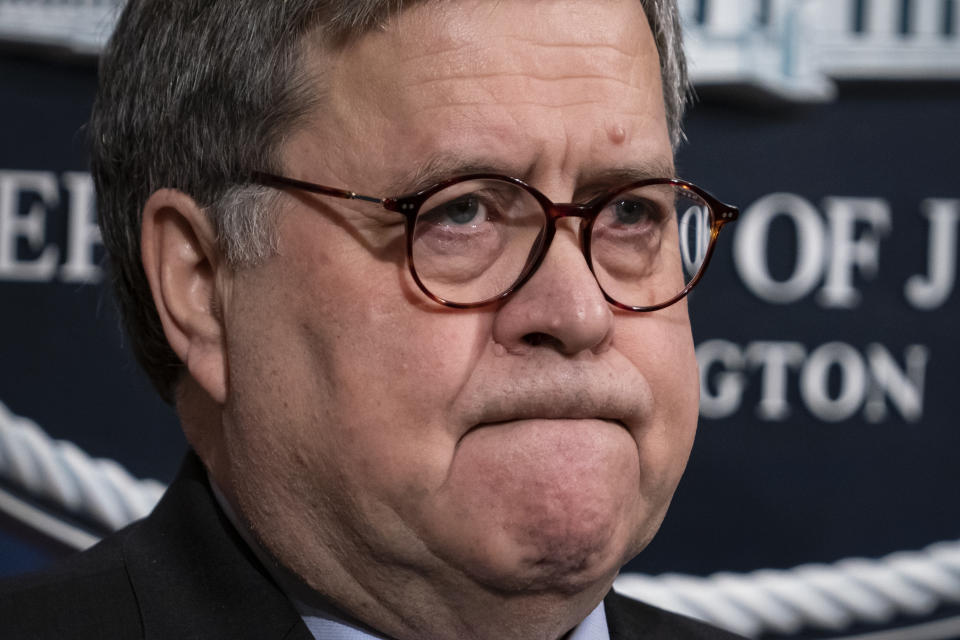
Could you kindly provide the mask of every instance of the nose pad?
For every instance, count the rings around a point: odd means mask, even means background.
[[[587,351],[598,353],[608,348],[612,338],[614,315],[587,263],[579,242],[570,226],[558,224],[557,232],[539,267],[529,280],[506,300],[497,312],[493,327],[493,340],[511,353],[524,353],[533,348],[552,348],[568,356]]]

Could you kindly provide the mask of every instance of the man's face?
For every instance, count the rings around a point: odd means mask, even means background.
[[[685,303],[649,314],[622,313],[606,303],[579,249],[576,220],[565,218],[539,271],[506,301],[476,310],[450,310],[428,300],[410,279],[405,262],[403,218],[376,205],[289,193],[280,197],[278,254],[263,266],[233,274],[224,308],[229,374],[223,445],[229,468],[220,478],[261,539],[279,559],[329,595],[331,576],[345,574],[368,593],[388,589],[400,594],[410,581],[501,592],[606,590],[619,567],[646,544],[659,526],[688,457],[698,416],[696,367]],[[284,171],[292,177],[384,197],[410,191],[425,172],[494,171],[524,179],[556,202],[582,201],[611,186],[606,176],[624,168],[671,174],[672,156],[665,119],[657,51],[638,0],[529,2],[461,0],[417,5],[333,56],[332,65],[310,58],[324,85],[324,101],[309,122],[284,143]]]

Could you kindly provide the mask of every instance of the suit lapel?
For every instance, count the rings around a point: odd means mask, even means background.
[[[605,599],[604,603],[611,640],[735,640],[742,637],[694,619],[664,610],[610,591]]]
[[[607,618],[607,624],[611,640],[634,640],[641,637],[655,637],[653,636],[641,636],[641,630],[650,625],[643,609],[638,610],[632,606],[633,602],[611,590],[604,600],[604,607]]]
[[[152,514],[130,531],[123,544],[123,556],[141,614],[144,639],[190,638],[271,638],[295,640],[312,640],[312,636],[287,598],[274,583],[216,505],[200,460],[191,451],[178,476]]]

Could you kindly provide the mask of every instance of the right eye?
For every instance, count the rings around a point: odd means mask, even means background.
[[[482,222],[486,209],[475,194],[468,194],[433,208],[427,214],[433,223],[460,225]]]
[[[487,222],[491,210],[478,193],[469,193],[447,202],[439,204],[421,214],[423,220],[435,225],[439,225],[455,227],[460,226],[475,226]]]
[[[650,225],[659,222],[663,217],[656,204],[645,198],[631,196],[619,198],[607,206],[611,209],[612,221],[615,225],[627,228],[636,228],[646,224]]]

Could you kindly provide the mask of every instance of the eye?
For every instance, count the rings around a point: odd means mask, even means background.
[[[648,200],[640,198],[621,198],[610,204],[615,221],[620,224],[626,226],[634,226],[648,221],[653,222],[659,220],[660,216],[658,211],[656,205]]]
[[[425,214],[432,223],[455,226],[474,225],[486,221],[488,208],[477,194],[466,194],[453,200],[438,205]]]

